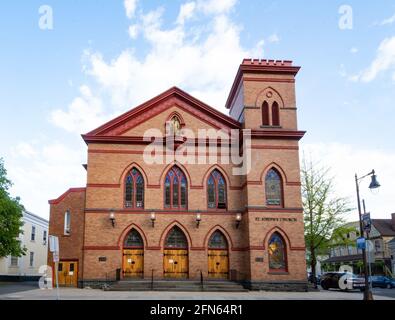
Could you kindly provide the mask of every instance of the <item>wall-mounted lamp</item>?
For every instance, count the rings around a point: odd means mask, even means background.
[[[239,226],[242,220],[242,216],[239,212],[236,216],[236,228],[239,228]]]
[[[198,229],[201,221],[201,214],[198,212],[196,216],[196,226]]]
[[[154,227],[156,218],[156,216],[155,212],[151,212],[151,214],[150,218],[152,223],[152,227]]]
[[[113,210],[111,210],[110,214],[110,218],[109,218],[112,224],[113,229],[115,226],[115,214]]]

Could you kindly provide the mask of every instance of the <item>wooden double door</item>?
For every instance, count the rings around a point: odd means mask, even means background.
[[[124,249],[123,252],[123,277],[126,278],[143,278],[144,276],[144,249]]]
[[[229,277],[229,257],[228,250],[210,250],[209,248],[208,253],[208,274],[209,278],[218,279],[228,279]]]
[[[164,272],[164,278],[172,278],[177,279],[188,278],[189,267],[188,260],[188,249],[165,249],[163,258]]]
[[[59,286],[77,287],[78,275],[78,262],[76,261],[60,261],[58,264],[58,276]],[[56,282],[56,277],[55,279],[55,284]]]

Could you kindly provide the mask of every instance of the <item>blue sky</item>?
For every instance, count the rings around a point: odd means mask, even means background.
[[[395,2],[382,0],[373,4],[362,1],[297,1],[195,0],[153,1],[141,0],[29,1],[15,0],[0,4],[3,15],[0,21],[0,38],[2,45],[0,56],[1,137],[0,156],[4,158],[10,177],[15,183],[12,193],[20,196],[27,209],[47,218],[49,213],[47,199],[57,197],[69,187],[85,185],[85,172],[81,165],[86,162],[86,147],[80,136],[105,121],[152,97],[171,86],[176,85],[222,111],[228,93],[239,64],[243,57],[289,59],[303,67],[297,78],[297,103],[299,110],[299,128],[308,131],[302,143],[303,150],[325,166],[330,166],[337,182],[337,192],[355,202],[353,173],[365,174],[375,167],[382,186],[379,194],[373,195],[367,190],[368,180],[361,186],[372,216],[385,218],[395,211],[393,190],[395,154],[393,134],[395,90]],[[45,31],[39,27],[39,7],[49,5],[53,14],[53,28]],[[348,29],[340,28],[339,23],[344,15],[338,11],[343,4],[352,9],[352,26]],[[350,219],[357,218],[354,212]]]

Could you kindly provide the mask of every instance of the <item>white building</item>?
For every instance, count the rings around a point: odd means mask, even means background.
[[[19,239],[21,242],[22,247],[26,247],[27,250],[25,255],[21,257],[12,257],[10,256],[0,259],[0,279],[5,280],[36,280],[40,275],[39,270],[40,266],[47,264],[48,223],[48,221],[40,217],[29,212],[23,212],[23,219],[24,224],[22,228],[23,232],[19,235]]]
[[[390,245],[391,241],[395,239],[395,213],[393,213],[390,219],[371,219],[372,224],[369,238],[373,243],[374,247],[374,254],[375,262],[371,264],[372,274],[377,275],[395,273],[394,265],[392,261],[393,257]],[[322,262],[330,265],[336,270],[341,265],[352,265],[355,273],[362,273],[362,251],[355,246],[355,245],[343,246],[339,246],[331,249],[330,257]],[[346,226],[355,228],[356,232],[350,232],[347,236],[354,244],[359,236],[359,221],[347,223]]]

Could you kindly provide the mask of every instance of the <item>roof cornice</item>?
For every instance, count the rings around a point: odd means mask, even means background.
[[[176,97],[181,100],[209,114],[214,118],[230,128],[239,129],[241,128],[241,124],[237,121],[208,105],[190,95],[184,91],[176,87],[173,87],[157,96],[132,109],[86,134],[81,135],[83,138],[95,136],[103,136],[112,129],[123,124],[133,117],[139,116],[148,109],[172,97]]]
[[[299,71],[301,67],[295,66],[292,65],[292,61],[288,60],[270,60],[248,59],[244,59],[242,63],[239,67],[238,71],[232,86],[225,106],[229,110],[235,97],[238,88],[240,84],[243,77],[244,73],[267,74],[279,74],[296,76]]]

